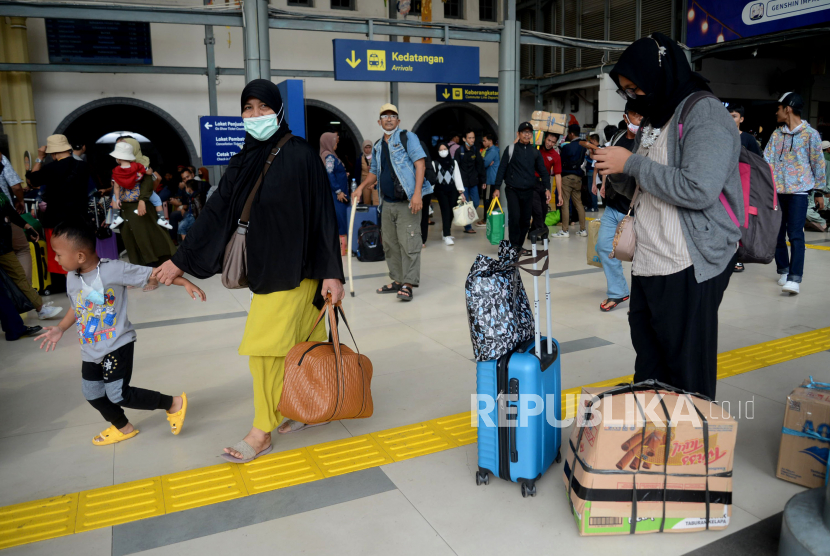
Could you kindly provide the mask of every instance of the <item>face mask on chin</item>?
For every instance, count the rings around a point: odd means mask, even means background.
[[[388,136],[390,136],[396,132],[399,128],[399,125],[393,129],[388,131],[385,129],[383,129],[384,134]]]
[[[284,111],[281,107],[279,113],[256,117],[246,118],[243,119],[243,124],[245,131],[258,141],[264,141],[275,135],[281,124],[277,117]]]
[[[449,154],[450,153],[446,150],[442,150],[438,153],[441,158],[446,158]]]
[[[625,121],[626,119],[628,129],[631,133],[636,135],[639,130],[640,126],[632,124],[627,115],[625,115]]]

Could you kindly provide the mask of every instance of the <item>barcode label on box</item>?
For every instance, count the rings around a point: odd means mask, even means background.
[[[596,526],[600,527],[605,526],[618,526],[622,525],[624,521],[623,518],[611,517],[589,517],[589,525],[593,527]]]

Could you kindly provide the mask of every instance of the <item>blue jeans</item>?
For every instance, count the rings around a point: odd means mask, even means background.
[[[775,257],[778,274],[788,274],[787,280],[800,284],[802,280],[805,255],[805,240],[804,227],[806,219],[808,199],[808,195],[786,194],[777,194],[782,212],[782,219],[777,242]],[[791,245],[789,253],[786,243],[787,236]]]
[[[607,299],[621,299],[629,296],[629,289],[625,277],[621,261],[609,257],[612,250],[613,241],[618,224],[624,218],[625,214],[607,206],[601,218],[600,227],[597,238],[596,249],[604,271],[607,283]]]
[[[465,187],[464,193],[467,201],[472,201],[476,210],[476,212],[480,202],[480,194],[479,196],[480,186],[475,186],[473,187]],[[465,226],[465,230],[472,230],[472,225]]]
[[[178,233],[184,237],[195,222],[195,218],[192,213],[188,213],[188,214],[184,216],[178,226]]]

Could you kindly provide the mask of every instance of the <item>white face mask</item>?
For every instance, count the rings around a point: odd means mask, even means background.
[[[399,125],[393,129],[389,131],[383,129],[385,135],[390,136],[396,132],[399,128]]]
[[[636,134],[639,130],[640,126],[634,124],[630,122],[627,115],[625,115],[625,121],[626,119],[628,129],[632,134]]]
[[[82,285],[81,292],[83,301],[89,301],[96,305],[104,305],[105,301],[102,282],[100,278],[100,260],[96,269],[97,271],[96,276],[91,286],[85,282],[82,276],[80,277]]]
[[[447,150],[439,150],[439,156],[443,158],[447,157],[449,155],[449,151]]]

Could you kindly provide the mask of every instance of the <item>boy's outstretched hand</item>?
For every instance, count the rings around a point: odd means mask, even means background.
[[[53,351],[60,340],[64,332],[59,327],[55,326],[56,327],[45,327],[42,334],[34,338],[35,343],[36,342],[41,339],[40,349],[45,348],[45,352]]]
[[[202,302],[206,301],[206,295],[204,291],[187,280],[184,286],[186,290],[193,300],[200,299]]]

